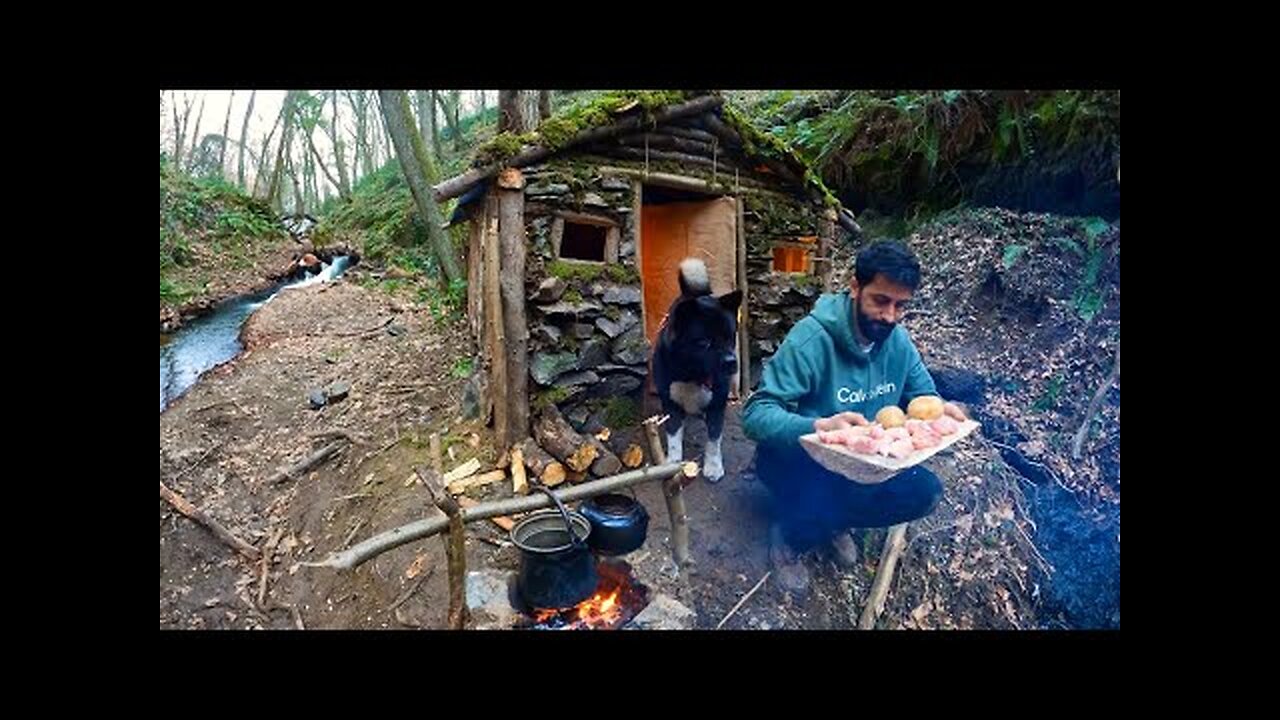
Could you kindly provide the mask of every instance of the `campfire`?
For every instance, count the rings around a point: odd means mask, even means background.
[[[647,606],[649,589],[634,578],[629,564],[619,559],[606,559],[598,563],[597,568],[600,579],[595,594],[573,607],[562,609],[533,609],[523,621],[517,623],[516,628],[551,630],[607,630],[620,628]]]

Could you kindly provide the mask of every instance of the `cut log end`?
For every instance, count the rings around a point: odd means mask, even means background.
[[[639,445],[633,443],[626,449],[621,458],[621,462],[628,468],[637,468],[643,463],[644,457],[643,452]]]

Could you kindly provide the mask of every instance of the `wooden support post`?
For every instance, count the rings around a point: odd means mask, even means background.
[[[750,345],[750,330],[747,273],[746,267],[747,255],[747,247],[745,235],[744,204],[742,198],[736,196],[737,276],[737,286],[742,294],[740,306],[738,331],[739,379],[737,398],[745,398],[750,392],[751,386],[749,349]]]
[[[509,447],[529,434],[529,412],[527,350],[529,334],[525,308],[526,237],[524,219],[524,178],[518,169],[508,168],[498,174],[499,229],[501,254],[500,288],[504,342],[499,345],[501,358],[505,361],[505,390],[495,401],[506,405],[505,426],[499,429],[495,424],[496,441],[499,447]]]
[[[682,569],[693,566],[689,551],[689,533],[687,513],[682,492],[683,486],[681,477],[677,474],[663,483],[664,496],[669,514],[672,531],[672,546],[673,558],[677,566]],[[654,466],[666,464],[666,458],[658,428],[665,417],[660,418],[655,416],[644,421],[644,428],[648,441]]]
[[[466,569],[464,525],[461,506],[446,490],[440,470],[442,463],[438,434],[432,433],[430,445],[434,470],[419,465],[416,471],[427,489],[434,503],[448,518],[448,534],[443,538],[447,560],[449,592],[449,605],[447,619],[448,628],[454,630],[465,630],[467,615],[465,603],[465,585]]]
[[[883,610],[898,558],[905,546],[905,535],[907,522],[891,527],[887,536],[868,602],[864,608],[859,621],[859,629],[873,629],[877,619]]]
[[[500,446],[509,445],[508,431],[510,404],[507,400],[510,386],[507,370],[506,336],[501,287],[501,274],[500,231],[498,199],[492,191],[486,201],[486,212],[484,289],[489,331],[489,344],[486,355],[490,360],[490,396],[493,401],[493,424],[496,443]]]

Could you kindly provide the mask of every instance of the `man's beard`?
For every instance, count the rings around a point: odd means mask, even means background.
[[[862,312],[859,302],[855,302],[855,316],[859,329],[863,336],[872,342],[879,343],[887,339],[894,329],[895,324],[882,321],[873,320]]]

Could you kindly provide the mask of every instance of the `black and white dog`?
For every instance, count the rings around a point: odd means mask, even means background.
[[[654,383],[665,413],[671,417],[667,422],[668,462],[683,461],[683,422],[687,415],[704,415],[707,424],[708,438],[702,468],[703,475],[711,482],[717,482],[725,475],[720,445],[731,378],[738,370],[735,348],[737,312],[742,296],[741,291],[733,291],[719,297],[712,297],[707,268],[701,259],[689,258],[681,262],[679,273],[680,296],[674,301],[662,325],[655,343],[652,360]]]

